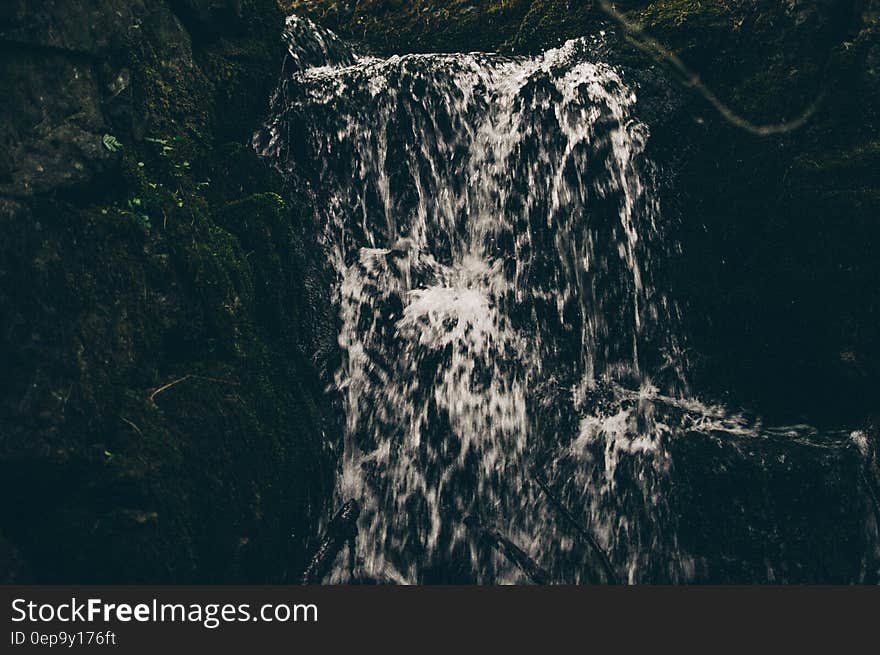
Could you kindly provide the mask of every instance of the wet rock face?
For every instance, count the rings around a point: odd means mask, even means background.
[[[866,459],[854,442],[844,436],[820,435],[794,440],[787,435],[768,433],[757,439],[692,433],[672,446],[678,465],[673,498],[680,517],[678,527],[681,546],[693,557],[695,581],[717,584],[738,584],[745,580],[774,584],[876,584],[878,579],[877,516],[874,501],[876,483],[860,474]]]
[[[246,145],[265,110],[280,65],[282,16],[273,0],[210,1],[94,0],[31,2],[16,0],[0,6],[0,227],[0,367],[5,372],[0,387],[0,567],[15,573],[9,581],[58,582],[278,582],[298,577],[329,490],[323,432],[333,433],[324,418],[318,369],[331,329],[311,229],[296,198],[281,199],[282,184]]]

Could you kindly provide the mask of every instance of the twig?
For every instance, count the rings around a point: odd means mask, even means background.
[[[608,584],[618,584],[618,579],[609,558],[602,547],[597,543],[593,537],[570,512],[561,501],[555,495],[537,471],[533,471],[534,479],[551,503],[587,543],[596,555],[606,576]]]
[[[722,117],[734,126],[756,135],[765,136],[790,132],[802,127],[816,112],[824,99],[824,91],[798,116],[792,120],[776,124],[758,125],[739,115],[717,97],[713,91],[704,84],[697,73],[693,71],[674,53],[654,38],[645,33],[641,27],[628,19],[606,0],[598,0],[598,8],[614,21],[626,32],[628,41],[638,48],[652,55],[655,59],[667,61],[682,77],[685,85],[694,89],[708,101],[719,113]]]
[[[475,517],[467,517],[465,521],[465,525],[476,532],[479,536],[504,556],[509,561],[522,571],[532,582],[538,585],[548,585],[552,583],[551,576],[530,557],[512,542],[495,529],[481,525]]]
[[[181,378],[175,380],[160,387],[156,389],[150,394],[149,399],[151,402],[155,402],[155,398],[160,394],[175,386],[192,378],[191,373]]]
[[[353,569],[354,561],[354,541],[357,535],[357,523],[360,513],[360,504],[353,499],[346,502],[331,520],[325,532],[302,577],[302,584],[306,585],[315,584],[320,584],[329,572],[340,550],[347,544],[349,545],[349,567]]]
[[[234,386],[238,386],[237,382],[192,374],[187,374],[187,375],[168,383],[152,391],[149,397],[150,402],[155,402],[155,398],[160,394],[177,385],[191,379],[203,380],[213,382],[220,384],[225,384]]]
[[[143,434],[139,427],[134,423],[130,420],[125,417],[120,416],[119,418],[131,427],[139,434]]]

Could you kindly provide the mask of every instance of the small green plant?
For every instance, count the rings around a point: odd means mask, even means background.
[[[142,226],[146,231],[150,231],[152,228],[150,217],[143,209],[143,202],[140,197],[135,197],[128,200],[128,207],[130,211],[126,212],[134,217]]]
[[[160,147],[160,155],[167,157],[174,149],[169,140],[170,139],[159,138],[155,138],[147,137],[144,141],[151,143]]]
[[[110,134],[104,134],[102,141],[104,146],[109,152],[114,153],[122,149],[123,149],[123,144],[114,136]]]

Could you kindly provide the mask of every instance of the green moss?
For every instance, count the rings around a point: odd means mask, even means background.
[[[667,29],[684,27],[688,22],[695,21],[701,26],[711,26],[716,27],[725,23],[724,18],[727,14],[729,3],[719,2],[705,2],[701,0],[661,0],[650,3],[645,9],[635,11],[634,15],[640,18],[643,26],[649,29]]]

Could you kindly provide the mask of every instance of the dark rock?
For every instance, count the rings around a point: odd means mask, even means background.
[[[190,30],[203,36],[207,34],[216,35],[232,35],[241,34],[246,31],[246,17],[245,8],[246,0],[172,0],[171,4]]]
[[[107,129],[101,109],[101,89],[91,61],[53,52],[9,52],[0,61],[0,85],[8,90],[0,99],[0,112],[6,118],[0,126],[0,139],[5,146],[0,165],[0,192],[21,195],[28,195],[88,182],[108,164],[117,158],[104,147],[102,139]]]
[[[879,571],[876,547],[878,531],[871,490],[860,472],[866,458],[854,442],[844,436],[820,435],[815,438],[797,438],[778,434],[738,437],[727,434],[692,433],[673,443],[674,483],[670,497],[678,522],[678,544],[694,559],[694,582],[712,584],[736,584],[746,580],[760,580],[773,584],[877,584]]]
[[[164,3],[159,0],[82,0],[75,2],[64,0],[46,0],[36,3],[26,0],[8,0],[0,14],[0,42],[33,49],[53,49],[73,53],[93,55],[121,45],[126,39],[137,35],[141,20],[145,14],[162,8]]]

